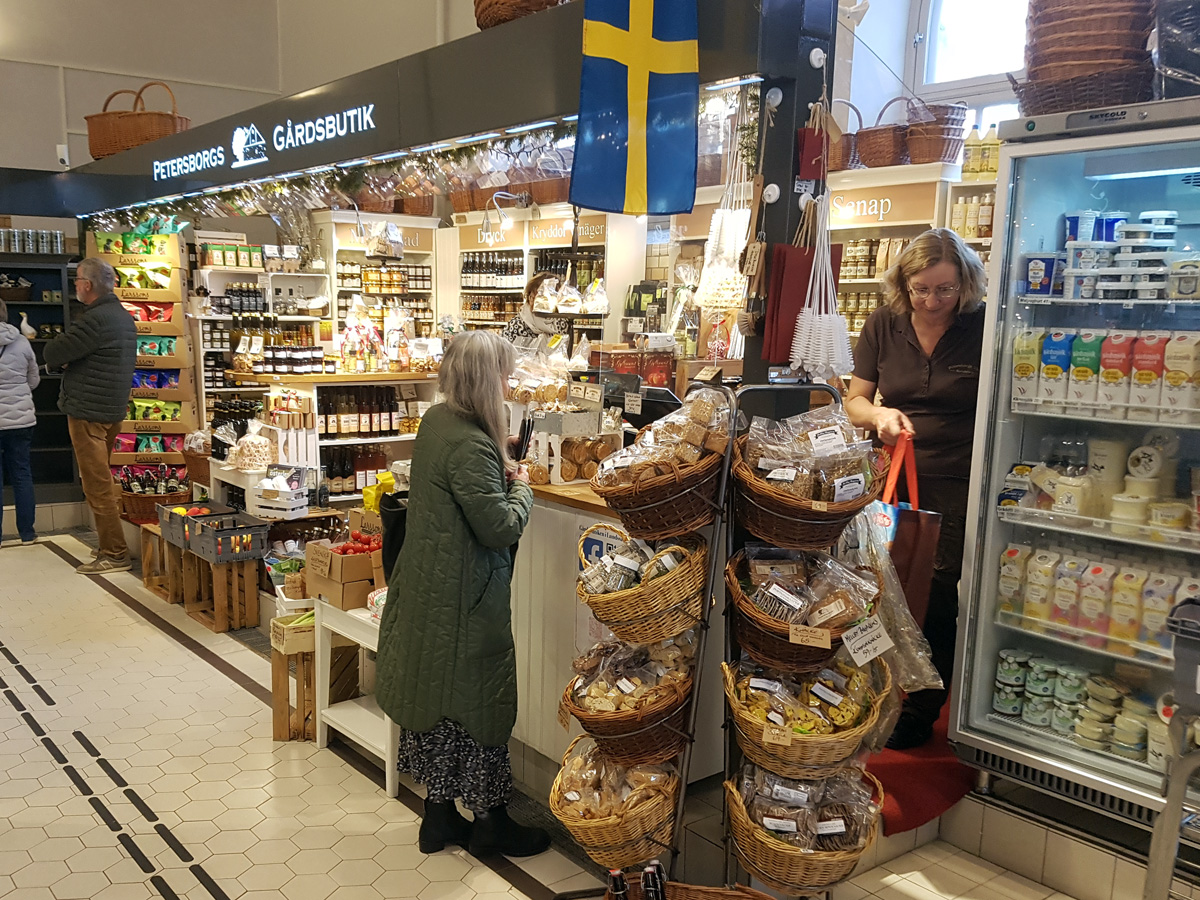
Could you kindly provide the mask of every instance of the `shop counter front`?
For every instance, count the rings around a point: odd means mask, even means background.
[[[579,565],[578,547],[581,536],[593,524],[620,527],[619,521],[586,483],[535,486],[532,514],[517,551],[512,586],[512,617],[517,659],[518,712],[513,738],[542,758],[526,754],[523,779],[518,768],[517,779],[539,790],[547,790],[570,739],[582,730],[573,718],[568,732],[559,724],[559,707],[564,689],[573,676],[572,663],[581,652],[610,635],[577,598],[575,588]],[[723,587],[719,584],[718,596],[722,598],[711,617],[691,778],[697,779],[721,770],[722,762],[720,661],[723,650]],[[599,558],[621,540],[620,534],[607,529],[593,532],[585,539],[584,554],[589,561]]]

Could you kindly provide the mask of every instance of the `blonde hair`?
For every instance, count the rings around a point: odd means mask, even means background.
[[[507,418],[504,403],[506,381],[515,367],[515,351],[512,345],[496,334],[481,330],[463,332],[452,339],[442,361],[439,372],[439,387],[449,408],[456,414],[478,425],[495,443],[506,470],[515,472],[517,465],[509,454]]]
[[[974,312],[981,304],[986,288],[986,274],[978,254],[966,245],[960,236],[950,229],[933,228],[918,236],[905,248],[896,264],[889,268],[883,278],[886,304],[896,313],[910,313],[913,308],[908,288],[909,280],[933,265],[948,262],[955,264],[959,273],[960,290],[957,314]]]

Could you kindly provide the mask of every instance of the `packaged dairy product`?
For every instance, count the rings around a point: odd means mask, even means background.
[[[1143,588],[1142,595],[1142,618],[1138,639],[1143,643],[1161,647],[1171,647],[1171,638],[1167,629],[1167,617],[1175,601],[1176,592],[1181,579],[1177,576],[1160,573],[1150,573]]]
[[[1057,568],[1061,557],[1057,552],[1046,550],[1035,550],[1027,563],[1026,570],[1026,588],[1024,602],[1024,617],[1046,621],[1050,619]]]
[[[1066,253],[1042,252],[1023,254],[1023,269],[1019,275],[1027,282],[1026,292],[1031,295],[1042,296],[1061,295],[1063,291],[1063,283],[1066,259]],[[970,209],[970,203],[968,203],[968,216]]]
[[[1012,402],[1014,410],[1025,411],[1036,409],[1036,403],[1043,342],[1047,334],[1040,328],[1026,328],[1018,331],[1014,339],[1012,359]]]
[[[1094,234],[1096,220],[1100,212],[1095,210],[1078,210],[1064,215],[1065,236],[1068,243],[1075,242],[1091,242]]]
[[[1194,423],[1200,411],[1200,342],[1200,332],[1178,332],[1168,342],[1164,352],[1164,372],[1161,397],[1160,421]]]
[[[1022,616],[1027,562],[1033,553],[1031,546],[1010,543],[1001,556],[998,584],[999,612]]]
[[[1050,615],[1050,622],[1076,628],[1078,618],[1078,612],[1081,577],[1088,567],[1088,561],[1082,558],[1069,556],[1063,558],[1057,567],[1053,600]]]
[[[1194,300],[1200,297],[1200,257],[1193,256],[1186,259],[1175,260],[1170,264],[1169,285],[1168,296],[1172,299]]]
[[[1102,649],[1106,643],[1105,636],[1109,629],[1109,615],[1113,582],[1116,575],[1116,568],[1113,564],[1095,562],[1088,566],[1080,579],[1079,602],[1077,628],[1091,633],[1081,639],[1085,645]]]
[[[1103,416],[1114,418],[1125,418],[1130,396],[1134,344],[1137,336],[1135,332],[1114,330],[1108,332],[1102,343],[1101,352],[1101,367],[1097,401],[1103,409]]]
[[[1089,270],[1111,266],[1114,253],[1117,247],[1116,242],[1102,242],[1086,240],[1077,241],[1073,240],[1066,243],[1067,258],[1066,267],[1070,270]]]
[[[1050,333],[1043,342],[1038,384],[1038,397],[1041,402],[1040,409],[1047,412],[1061,412],[1065,410],[1064,402],[1067,398],[1072,349],[1075,333],[1063,330]]]
[[[1088,329],[1080,332],[1072,343],[1070,369],[1068,384],[1068,399],[1074,415],[1085,416],[1094,416],[1098,395],[1100,364],[1100,353],[1105,335],[1104,331]]]
[[[1109,637],[1117,640],[1109,640],[1108,650],[1125,655],[1133,655],[1134,651],[1127,642],[1137,642],[1141,628],[1141,612],[1142,592],[1149,575],[1149,571],[1132,567],[1122,567],[1114,580],[1110,612]]]
[[[1130,396],[1127,419],[1141,421],[1157,421],[1162,395],[1165,349],[1170,340],[1170,332],[1142,332],[1134,343],[1132,363]]]
[[[1098,485],[1103,486],[1108,485],[1119,489],[1123,484],[1123,477],[1127,471],[1127,460],[1131,449],[1129,441],[1105,437],[1090,437],[1087,442],[1088,450],[1088,469]]]
[[[1052,508],[1054,511],[1083,516],[1094,516],[1098,513],[1096,500],[1098,495],[1094,480],[1089,474],[1082,475],[1060,476],[1055,482],[1054,500]]]

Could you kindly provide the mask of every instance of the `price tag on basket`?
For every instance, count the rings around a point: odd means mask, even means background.
[[[764,725],[762,740],[764,744],[780,746],[786,747],[792,745],[792,738],[793,734],[791,728],[786,726],[780,726],[769,722]]]
[[[792,623],[789,629],[789,643],[825,649],[831,649],[831,634],[828,629]]]
[[[842,639],[856,666],[863,666],[893,647],[894,644],[879,618],[873,615],[842,634]]]
[[[711,381],[721,373],[721,367],[709,365],[703,368],[697,373],[693,380],[703,382]]]
[[[634,414],[640,414],[642,411],[642,394],[635,392],[625,392],[625,411]]]

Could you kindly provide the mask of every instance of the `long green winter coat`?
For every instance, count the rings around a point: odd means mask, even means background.
[[[377,660],[376,695],[381,708],[402,727],[417,732],[430,731],[443,717],[462,724],[477,742],[487,747],[506,744],[517,716],[516,676],[510,606],[511,548],[526,527],[532,504],[532,491],[523,481],[507,482],[498,449],[482,429],[438,403],[424,415],[414,446],[406,534],[403,547],[392,573],[381,628]]]

